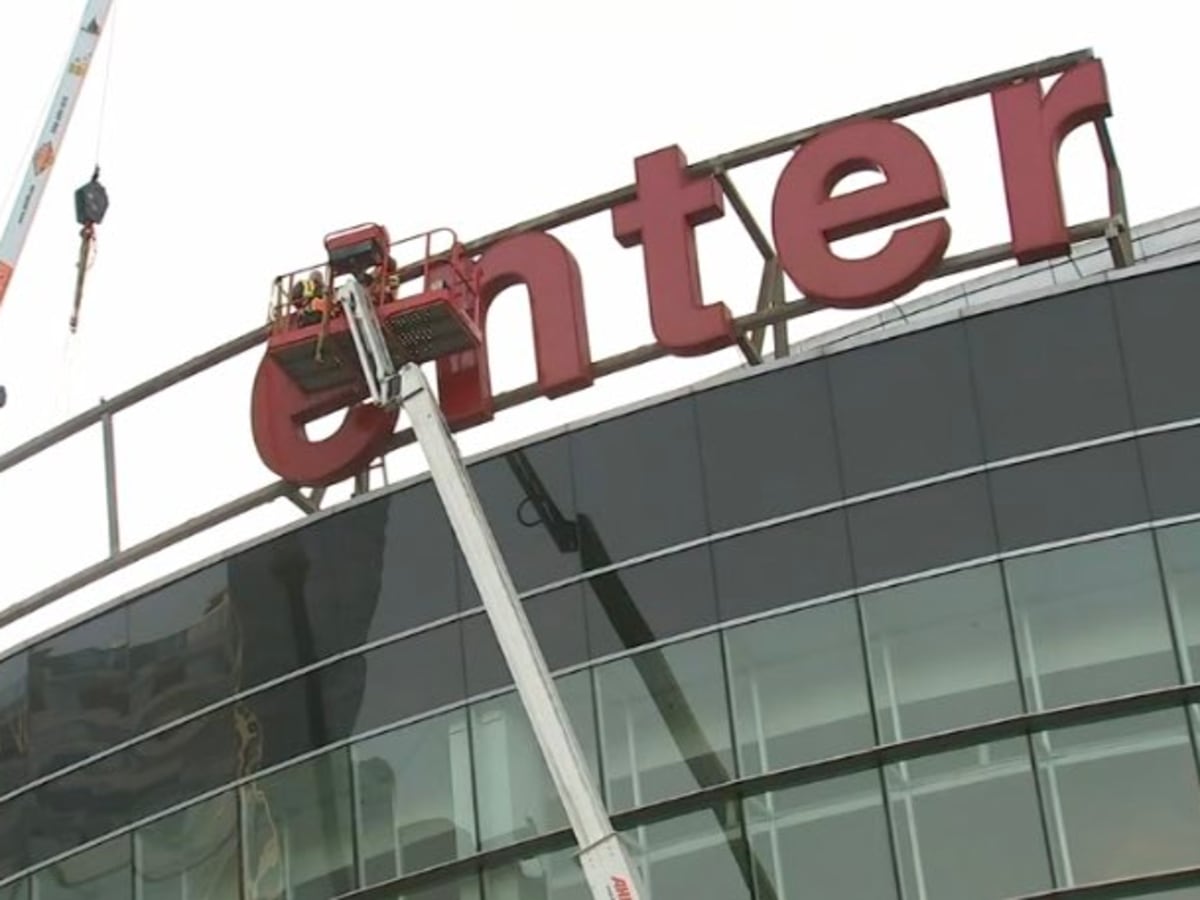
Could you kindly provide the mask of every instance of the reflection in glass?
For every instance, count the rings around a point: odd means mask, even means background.
[[[188,808],[139,830],[134,837],[136,849],[135,865],[136,895],[140,900],[194,900],[198,898],[235,898],[239,896],[239,836],[236,792],[229,792]]]
[[[121,607],[49,638],[29,650],[30,686],[29,714],[30,724],[30,746],[36,750],[36,776],[45,775],[120,743],[130,737],[129,706],[128,626],[127,607]]]
[[[756,882],[756,896],[767,897],[769,888],[779,900],[804,900],[808,898],[855,898],[881,900],[898,896],[878,773],[872,771],[774,792],[746,799],[745,808],[751,849],[762,862],[767,884]]]
[[[693,399],[685,397],[572,432],[570,442],[577,512],[590,518],[615,562],[702,536],[708,529]]]
[[[5,794],[28,781],[27,769],[29,748],[27,691],[28,687],[28,656],[22,652],[0,661],[0,794]]]
[[[573,847],[566,850],[542,855],[495,867],[484,871],[483,878],[486,900],[594,900],[587,886],[578,859],[578,851]]]
[[[988,565],[862,595],[862,609],[871,657],[874,694],[882,739],[888,743],[1021,713],[1021,700],[1000,567]]]
[[[1009,560],[1005,563],[1023,669],[1033,709],[1046,709],[1163,687],[1176,683],[1178,674],[1168,628],[1165,605],[1152,539],[1148,533],[1139,533]]]
[[[1195,762],[1182,710],[1168,710],[1126,719],[1069,728],[1035,736],[1038,770],[1054,843],[1059,882],[1066,886],[1200,864],[1200,791]]]
[[[34,875],[34,893],[37,900],[128,900],[131,894],[132,881],[130,841],[128,836],[123,836],[78,854],[39,872]]]
[[[408,725],[352,747],[356,778],[359,853],[366,886],[464,857],[475,851],[474,816],[469,738],[466,712],[460,711]]]
[[[887,780],[906,895],[934,900],[958,900],[965,897],[994,900],[1022,895],[1051,888],[1050,865],[1038,808],[1037,793],[1025,738],[977,746],[969,752],[929,758],[920,769],[907,762],[887,767]]]
[[[0,888],[0,900],[29,900],[29,893],[30,889],[28,880],[23,880]]]
[[[596,669],[597,698],[608,801],[613,811],[621,811],[732,780],[734,768],[728,711],[719,635],[709,635],[605,664]]]
[[[742,830],[736,825],[722,827],[714,811],[704,811],[633,829],[623,835],[635,853],[650,900],[673,900],[679,898],[717,898],[724,900],[752,900],[751,887],[755,878],[753,872],[762,868],[750,865]],[[760,893],[761,900],[775,899]]]
[[[1182,661],[1185,682],[1194,683],[1200,669],[1200,521],[1160,530],[1157,534],[1157,538],[1166,585],[1167,600],[1180,627],[1182,642],[1187,649]]]
[[[565,827],[569,824],[519,698],[514,692],[475,705],[470,709],[479,821],[479,841],[482,849],[492,849]],[[583,671],[555,679],[562,701],[594,778],[598,772],[594,712],[589,671]]]
[[[242,788],[245,896],[247,900],[277,900],[281,895],[293,900],[323,900],[355,888],[353,851],[351,795],[348,752],[344,749],[289,767]]]
[[[740,772],[745,777],[870,747],[874,742],[865,671],[853,598],[806,609],[732,629],[726,635]]]
[[[169,722],[226,697],[237,690],[236,673],[241,647],[224,563],[203,570],[129,604],[131,691],[131,707],[136,718],[134,729],[139,733]]]

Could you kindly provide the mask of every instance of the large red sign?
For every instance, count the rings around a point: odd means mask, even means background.
[[[915,223],[912,219],[947,210],[949,202],[937,160],[919,136],[897,121],[865,118],[828,129],[797,148],[776,184],[772,207],[772,229],[779,265],[796,287],[812,302],[848,310],[897,300],[934,274],[944,257],[952,230],[944,216]],[[653,333],[664,351],[677,356],[703,355],[729,346],[738,339],[731,313],[723,303],[705,303],[699,274],[695,228],[724,216],[724,194],[716,175],[691,175],[681,149],[669,146],[635,160],[636,198],[611,209],[614,237],[624,248],[641,247]],[[1102,62],[1092,59],[1064,72],[1047,92],[1036,79],[994,89],[991,98],[1006,196],[1013,257],[1022,264],[1066,254],[1070,247],[1056,160],[1062,140],[1079,126],[1112,114]],[[254,436],[264,462],[287,482],[310,485],[332,484],[361,471],[387,448],[398,415],[361,404],[366,392],[353,389],[307,395],[293,385],[268,355],[255,378],[252,408]],[[478,255],[483,313],[502,290],[522,283],[530,296],[539,391],[551,398],[591,386],[593,377],[579,267],[570,250],[549,233],[527,232],[498,241]],[[440,402],[451,428],[459,429],[490,420],[494,413],[486,341],[482,348],[439,359],[437,366]],[[832,252],[831,242],[887,227],[895,228],[885,246],[869,258],[845,259]],[[309,440],[304,425],[339,409],[348,409],[340,428],[326,440]],[[862,171],[882,173],[883,182],[835,197],[831,192],[844,177]]]

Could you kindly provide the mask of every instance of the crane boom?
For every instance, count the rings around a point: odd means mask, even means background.
[[[114,0],[88,0],[69,59],[36,145],[33,158],[0,241],[0,308],[3,301],[50,176],[58,149],[62,143]]]

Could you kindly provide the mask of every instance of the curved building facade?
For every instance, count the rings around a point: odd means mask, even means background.
[[[853,900],[1149,896],[1200,897],[1200,352],[1200,262],[1141,265],[1020,298],[968,300],[491,454],[469,467],[615,822],[631,842],[654,900]],[[47,636],[0,661],[0,899],[5,900],[367,900],[589,900],[572,856],[573,839],[431,483],[424,479],[314,518]]]

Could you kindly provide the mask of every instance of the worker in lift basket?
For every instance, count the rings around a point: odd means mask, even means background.
[[[294,284],[291,290],[291,299],[293,306],[297,311],[302,325],[317,324],[333,312],[323,274],[319,269],[313,269],[305,279]]]

